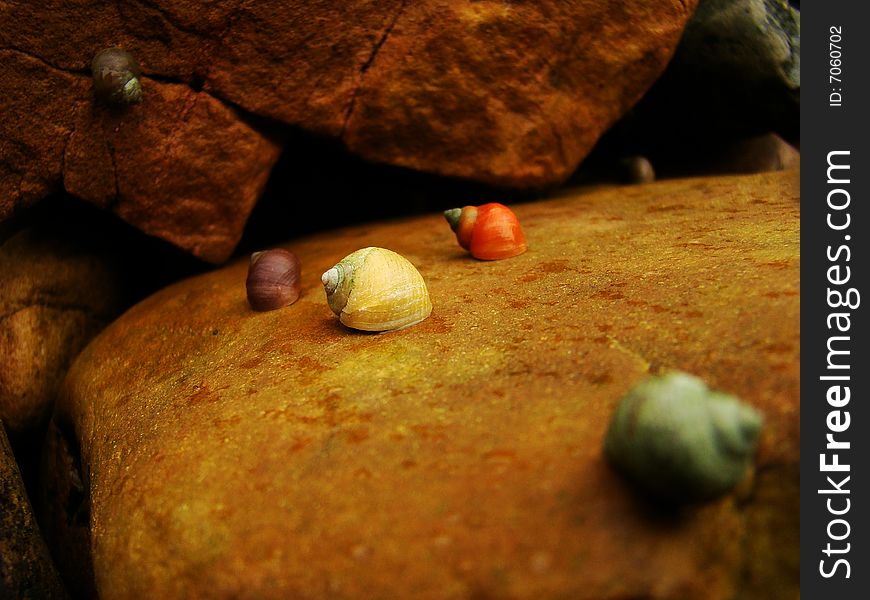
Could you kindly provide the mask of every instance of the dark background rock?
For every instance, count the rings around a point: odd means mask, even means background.
[[[89,73],[63,69],[22,51],[7,48],[0,41],[0,108],[5,118],[0,121],[0,221],[8,218],[62,187],[81,198],[112,211],[145,232],[171,242],[205,260],[220,262],[229,256],[238,240],[249,212],[256,201],[280,149],[274,141],[253,129],[235,109],[187,86],[145,79],[146,102],[116,111],[93,102]],[[0,30],[4,36],[23,27],[10,7],[0,8]]]
[[[79,445],[75,437],[71,435],[67,423],[55,418],[49,425],[47,432],[41,460],[41,484],[33,494],[33,503],[40,528],[67,591],[74,600],[90,600],[98,598],[94,581],[90,539],[90,507],[87,472],[81,469]]]
[[[773,132],[791,145],[799,148],[800,80],[800,13],[784,0],[702,0],[685,30],[673,59],[664,73],[639,103],[602,140],[595,152],[606,156],[640,154],[649,157],[656,169],[666,176],[724,172],[752,172],[762,170],[763,161],[758,161],[760,144],[749,141]],[[734,156],[742,143],[756,158],[756,165],[740,164]]]
[[[212,263],[229,257],[279,151],[273,136],[284,137],[288,125],[341,141],[353,152],[365,159],[512,188],[539,188],[565,181],[605,129],[634,104],[662,72],[696,3],[658,0],[567,3],[549,0],[530,3],[474,2],[447,0],[334,3],[273,0],[252,3],[151,0],[116,3],[13,0],[0,5],[0,111],[8,117],[0,125],[0,220],[60,188],[114,212],[143,231],[169,241]],[[121,112],[93,105],[88,66],[94,54],[111,45],[129,50],[143,68],[144,101]]]
[[[57,572],[42,538],[3,427],[2,419],[0,419],[0,599],[5,600],[59,600],[66,597]]]
[[[45,201],[25,215],[4,223],[0,231],[0,417],[10,438],[27,487],[32,490],[45,429],[61,382],[71,361],[87,342],[125,309],[146,295],[176,279],[203,269],[204,265],[164,242],[148,237],[109,214],[69,197],[59,196]]]
[[[89,339],[121,311],[123,305],[117,266],[109,254],[99,255],[91,252],[82,244],[70,241],[70,237],[56,228],[25,228],[0,244],[0,396],[0,416],[12,436],[23,437],[38,431],[50,415],[57,389],[68,364]]]
[[[717,141],[713,144],[691,139],[673,140],[670,145],[653,150],[647,155],[630,154],[632,149],[613,143],[613,138],[605,139],[571,177],[572,183],[610,182],[639,183],[645,180],[709,175],[752,174],[796,168],[800,165],[800,152],[777,135],[770,133],[755,136]],[[644,172],[638,173],[639,168],[643,168]],[[645,163],[643,167],[637,161]]]

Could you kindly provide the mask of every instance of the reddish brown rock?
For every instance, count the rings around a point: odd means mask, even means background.
[[[0,100],[0,110],[4,117],[0,120],[0,221],[4,221],[22,207],[31,205],[59,187],[62,175],[64,150],[76,110],[75,98],[86,96],[89,83],[83,78],[54,68],[43,62],[16,51],[8,49],[2,39],[10,30],[19,28],[9,23],[11,16],[3,15],[4,7],[0,7]]]
[[[82,105],[65,152],[64,185],[69,192],[102,206],[108,206],[122,218],[147,233],[166,240],[209,262],[222,262],[230,255],[238,242],[245,222],[267,179],[270,168],[278,156],[279,148],[239,119],[234,111],[207,94],[194,92],[187,85],[147,83],[147,101],[120,112],[98,106]]]
[[[382,46],[362,72],[362,83],[352,103],[344,140],[353,151],[372,159],[503,186],[527,188],[556,184],[569,176],[605,130],[636,102],[663,70],[695,3],[669,2],[581,3],[549,2],[525,3],[482,2],[475,3],[444,1],[406,4]]]
[[[84,350],[70,371],[56,421],[81,441],[83,487],[90,491],[92,550],[100,597],[405,598],[793,598],[798,594],[799,334],[799,192],[797,172],[749,177],[687,180],[568,193],[549,201],[515,206],[529,242],[529,252],[506,261],[480,262],[466,256],[440,215],[324,234],[288,245],[303,262],[302,297],[288,309],[256,314],[245,301],[246,260],[166,288],[125,313]],[[652,506],[611,469],[602,456],[602,439],[619,398],[650,370],[680,368],[752,404],[766,416],[754,486],[714,503],[667,515]],[[412,260],[426,280],[434,307],[431,317],[410,329],[379,335],[354,333],[340,325],[326,304],[319,275],[352,250],[369,245],[385,245]]]
[[[614,3],[541,1],[532,3],[466,2],[447,0],[370,2],[202,1],[76,2],[14,0],[0,5],[0,111],[13,117],[0,125],[0,217],[36,200],[63,180],[69,190],[102,205],[118,197],[117,211],[131,223],[214,262],[226,258],[274,159],[275,149],[223,103],[342,140],[363,158],[515,188],[532,188],[561,182],[570,174],[604,130],[637,101],[663,70],[696,3],[653,0]],[[144,103],[115,118],[92,106],[87,70],[93,54],[117,44],[134,54],[146,74]],[[204,93],[181,89],[164,81],[180,81]],[[203,214],[214,214],[203,233]]]
[[[205,260],[218,263],[228,258],[239,239],[245,222],[279,153],[278,144],[251,128],[235,110],[206,93],[192,91],[188,86],[144,80],[147,101],[120,111],[93,103],[89,76],[55,68],[39,59],[16,51],[0,50],[0,96],[5,98],[4,114],[19,116],[0,123],[0,220],[63,185],[69,192],[112,211],[145,232],[171,242]]]

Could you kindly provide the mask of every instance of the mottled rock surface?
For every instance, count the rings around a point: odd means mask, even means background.
[[[275,158],[277,147],[259,132],[275,127],[250,116],[257,115],[341,140],[351,151],[367,159],[509,187],[530,188],[561,182],[571,173],[605,129],[635,103],[664,69],[696,1],[650,0],[607,3],[546,0],[524,3],[449,0],[361,2],[143,0],[122,3],[13,0],[0,5],[0,112],[7,116],[0,124],[0,220],[63,184],[72,193],[111,209],[146,232],[164,238],[211,262],[227,258]],[[88,67],[94,53],[117,44],[134,54],[144,72],[144,103],[114,115],[93,105]]]
[[[0,419],[0,598],[41,600],[62,599],[66,597],[44,541],[41,536],[17,466]]]
[[[757,176],[699,179],[573,191],[547,201],[515,206],[531,249],[507,261],[477,262],[460,249],[441,215],[335,231],[286,245],[302,259],[303,297],[288,309],[255,314],[244,300],[247,259],[167,288],[127,311],[84,350],[70,371],[56,420],[81,441],[83,484],[90,492],[92,545],[97,586],[103,599],[130,597],[387,598],[793,598],[798,592],[799,330],[799,192],[797,172]],[[662,367],[683,369],[755,406],[765,417],[754,482],[735,496],[674,514],[661,513],[611,469],[602,455],[602,440],[616,402],[639,378]],[[379,335],[355,333],[341,326],[326,304],[319,275],[347,253],[368,245],[385,245],[412,260],[427,281],[434,308],[431,318],[407,330]]]
[[[702,126],[709,131],[761,133],[775,131],[790,141],[799,140],[800,90],[801,86],[800,65],[800,11],[790,6],[786,0],[703,0],[687,27],[677,52],[671,74],[681,79],[684,88],[673,92],[696,107],[682,127]]]

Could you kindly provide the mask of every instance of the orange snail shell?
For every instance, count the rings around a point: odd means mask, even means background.
[[[460,246],[466,249],[476,258],[483,260],[496,260],[516,256],[526,251],[527,246],[524,234],[516,216],[508,207],[498,203],[489,203],[477,207],[467,206],[446,211],[444,215],[456,235]]]

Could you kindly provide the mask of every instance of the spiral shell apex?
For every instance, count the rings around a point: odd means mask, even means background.
[[[94,82],[94,92],[99,99],[112,105],[126,105],[140,102],[142,98],[141,77],[141,70],[136,60],[127,52],[120,48],[109,48],[98,53],[92,60],[91,69]]]
[[[443,213],[455,234],[460,245],[467,250],[476,258],[483,260],[495,260],[513,257],[523,253],[527,250],[526,240],[516,215],[507,207],[498,203],[489,203],[477,207],[469,206],[447,210]]]
[[[680,371],[648,378],[631,389],[622,399],[615,413],[605,440],[605,453],[615,467],[645,490],[661,499],[678,503],[710,500],[728,493],[745,477],[751,467],[763,419],[759,412],[730,395],[711,390],[699,379]]]
[[[323,274],[322,279],[328,303],[331,309],[347,327],[365,331],[390,331],[404,328],[423,321],[431,314],[432,306],[426,285],[421,275],[409,261],[400,255],[384,248],[368,247],[357,251],[349,255]]]
[[[273,249],[263,252],[257,252],[252,255],[246,282],[247,298],[252,309],[256,311],[270,311],[292,304],[299,298],[301,291],[301,270],[299,261],[294,253],[281,249]]]

